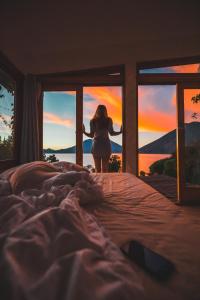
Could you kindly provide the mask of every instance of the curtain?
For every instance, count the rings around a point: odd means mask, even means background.
[[[20,158],[20,162],[23,163],[40,160],[40,131],[40,112],[39,108],[41,104],[41,98],[42,92],[40,83],[36,81],[36,76],[32,75],[33,74],[29,74],[25,76],[24,87],[23,111],[22,129],[21,144]]]

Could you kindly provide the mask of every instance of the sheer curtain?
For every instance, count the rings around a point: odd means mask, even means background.
[[[40,160],[40,143],[41,145],[40,136],[40,127],[39,129],[40,121],[40,112],[39,108],[41,104],[40,102],[42,96],[42,92],[40,83],[36,80],[36,76],[32,75],[33,74],[29,74],[25,76],[24,88],[23,111],[22,131],[21,142],[20,162],[23,163],[29,162],[37,160]]]

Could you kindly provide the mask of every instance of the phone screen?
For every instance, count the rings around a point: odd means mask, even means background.
[[[159,279],[165,279],[169,277],[174,269],[174,266],[172,262],[160,255],[144,246],[140,243],[136,241],[132,241],[130,244],[130,252],[131,256],[130,258],[136,262],[136,263],[155,276]]]

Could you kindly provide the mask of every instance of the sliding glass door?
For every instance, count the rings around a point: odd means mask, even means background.
[[[82,89],[78,88],[74,89],[70,89],[66,87],[49,91],[44,91],[43,96],[43,159],[51,162],[54,161],[66,161],[74,163],[82,164],[82,93]]]
[[[179,135],[178,133],[179,139],[179,185],[178,189],[179,197],[182,201],[192,202],[200,199],[200,83],[198,84],[183,84],[178,86],[179,104],[178,127]]]
[[[122,93],[122,86],[89,86],[83,88],[83,122],[86,128],[86,132],[90,132],[90,121],[94,116],[98,105],[105,105],[107,109],[108,116],[112,118],[113,122],[113,129],[119,133],[122,123],[122,107],[123,102]],[[111,144],[111,148],[112,154],[110,158],[108,168],[109,172],[122,172],[122,134],[115,136],[110,136]],[[92,139],[87,137],[86,135],[83,135],[83,165],[93,171],[95,167],[93,157],[91,153],[92,143]]]
[[[139,85],[138,88],[138,172],[141,179],[165,195],[175,202],[177,195],[176,191],[177,189],[176,151],[176,115],[177,111],[176,106],[176,85],[157,85]]]

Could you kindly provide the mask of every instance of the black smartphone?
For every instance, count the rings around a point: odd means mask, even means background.
[[[169,277],[175,269],[174,264],[170,261],[164,257],[144,246],[140,243],[136,241],[131,241],[129,245],[129,249],[128,254],[129,258],[134,261],[148,272],[150,273],[158,279],[162,280],[164,279],[168,279]]]

